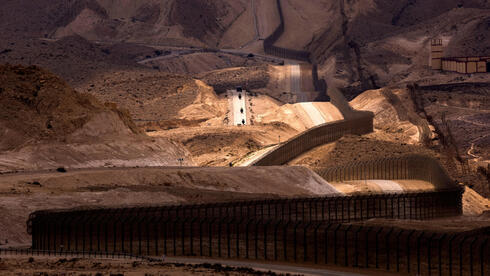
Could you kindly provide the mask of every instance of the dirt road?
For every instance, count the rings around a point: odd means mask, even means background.
[[[283,274],[290,274],[311,275],[334,276],[361,275],[356,273],[348,272],[343,272],[323,269],[319,269],[304,267],[287,265],[277,264],[261,263],[237,261],[233,260],[219,260],[199,258],[190,258],[170,257],[165,260],[169,262],[192,264],[209,263],[214,264],[218,264],[235,267],[245,267],[260,271],[270,271]]]
[[[230,105],[231,107],[230,114],[231,112],[232,117],[230,121],[232,126],[233,125],[235,126],[240,125],[244,125],[248,124],[247,120],[246,99],[246,91],[239,92],[235,90],[229,90],[228,93],[228,98],[231,103]]]
[[[301,74],[300,65],[296,63],[292,63],[290,66],[291,92],[295,94],[297,98],[296,97],[296,102],[304,102],[308,101],[307,95],[302,91],[301,86]]]

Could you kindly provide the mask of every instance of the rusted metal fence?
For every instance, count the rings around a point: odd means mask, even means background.
[[[339,139],[346,134],[356,134],[360,135],[372,132],[373,130],[373,113],[369,112],[357,112],[352,117],[347,120],[340,120],[320,125],[307,130],[295,136],[251,164],[257,166],[265,166],[282,165],[303,153],[317,146],[333,142]]]

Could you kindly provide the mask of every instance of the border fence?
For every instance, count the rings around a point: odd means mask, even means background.
[[[489,229],[468,232],[448,233],[388,227],[380,227],[372,225],[331,223],[323,221],[309,222],[282,220],[239,219],[231,217],[192,219],[175,218],[154,223],[143,220],[131,225],[119,225],[109,222],[94,224],[89,221],[76,227],[66,228],[52,227],[52,234],[45,235],[39,240],[33,240],[33,248],[46,248],[44,252],[50,252],[54,255],[67,255],[73,252],[84,252],[88,256],[108,256],[112,254],[121,256],[200,256],[214,258],[225,258],[275,261],[321,265],[349,266],[363,268],[376,268],[394,272],[404,272],[413,274],[466,275],[488,275],[490,268],[489,248],[488,243]]]
[[[265,166],[282,165],[303,153],[317,146],[324,144],[333,142],[339,139],[346,134],[356,134],[360,135],[372,132],[373,130],[373,122],[374,114],[370,112],[357,112],[351,118],[323,124],[309,129],[293,137],[286,142],[252,163],[253,166]]]
[[[271,35],[264,39],[263,48],[264,46],[264,53],[282,58],[302,61],[310,63],[310,52],[304,51],[294,50],[281,47],[275,46],[274,45],[284,33],[285,29],[284,17],[280,0],[276,0],[278,11],[280,21],[278,26]],[[326,95],[326,88],[327,90],[326,80],[318,78],[318,69],[316,64],[314,64],[312,69],[313,83],[316,91],[321,92]]]
[[[366,219],[374,218],[426,220],[461,215],[462,189],[455,185],[436,161],[427,157],[414,155],[403,158],[395,158],[356,163],[352,165],[329,169],[320,169],[319,173],[328,179],[341,181],[372,178],[401,179],[418,179],[429,181],[435,185],[436,191],[343,196],[335,195],[323,197],[273,199],[223,203],[147,207],[56,210],[37,211],[31,214],[28,223],[28,230],[32,237],[32,249],[55,254],[69,254],[73,252],[87,252],[92,255],[126,254],[130,256],[159,256],[163,254],[177,256],[246,259],[302,263],[317,265],[335,265],[376,268],[394,272],[425,274],[437,273],[445,275],[455,273],[462,275],[488,274],[490,268],[488,243],[489,229],[458,233],[437,232],[377,226],[364,223]]]
[[[438,189],[446,189],[457,186],[456,182],[449,177],[437,160],[423,155],[409,155],[397,158],[389,158],[367,161],[354,162],[344,166],[328,168],[314,168],[314,171],[329,182],[339,182],[357,180],[375,179],[396,180],[406,179],[407,180],[422,180],[432,183]]]

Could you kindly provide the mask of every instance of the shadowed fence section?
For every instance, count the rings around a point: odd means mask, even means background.
[[[462,189],[454,189],[429,192],[418,192],[395,194],[378,194],[347,196],[338,196],[261,200],[224,203],[189,205],[117,208],[55,210],[37,211],[31,214],[28,223],[28,230],[34,237],[45,231],[41,228],[37,228],[39,224],[62,223],[64,228],[72,224],[98,224],[102,223],[123,224],[144,221],[153,222],[173,218],[190,218],[209,219],[226,217],[240,219],[244,218],[248,219],[267,220],[278,219],[286,221],[317,221],[344,222],[359,221],[372,218],[414,219],[427,219],[459,215],[461,211]]]
[[[265,53],[271,55],[282,58],[302,61],[310,63],[310,52],[304,51],[294,50],[281,47],[275,46],[274,45],[284,33],[285,29],[284,17],[280,0],[276,0],[276,3],[280,20],[279,24],[275,31],[265,39],[263,45]],[[327,85],[325,79],[318,79],[318,69],[316,64],[314,64],[312,69],[313,83],[315,90],[320,92],[327,97],[326,92]]]
[[[298,60],[309,62],[309,52],[303,51],[293,50],[275,46],[274,45],[279,39],[283,35],[285,28],[284,18],[281,4],[281,0],[276,0],[280,21],[279,25],[273,33],[264,39],[264,49],[265,53],[271,55],[289,59]]]
[[[488,229],[471,232],[447,233],[387,227],[332,223],[321,221],[262,220],[224,216],[213,218],[168,218],[152,221],[143,218],[127,221],[115,219],[99,218],[88,219],[83,224],[76,224],[71,220],[54,220],[47,224],[36,224],[35,227],[44,228],[44,233],[33,238],[33,248],[47,250],[58,254],[74,251],[91,252],[92,255],[106,255],[112,252],[133,255],[159,256],[163,254],[173,256],[202,256],[209,257],[276,261],[322,265],[322,264],[368,268],[377,268],[395,272],[404,272],[413,274],[466,275],[488,275],[490,266],[488,237],[489,233]]]
[[[373,131],[373,113],[369,112],[357,112],[352,117],[347,120],[340,120],[320,125],[307,130],[295,136],[260,158],[253,162],[253,166],[267,166],[280,165],[284,164],[305,152],[315,147],[336,141],[346,134],[355,134],[360,135],[369,133]]]

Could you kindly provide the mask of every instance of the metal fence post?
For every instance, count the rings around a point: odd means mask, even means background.
[[[427,255],[428,270],[428,274],[431,275],[431,260],[432,262],[431,253],[431,247],[432,241],[437,234],[435,233],[433,233],[429,238],[427,244],[427,249],[428,257]]]
[[[442,241],[446,239],[447,234],[443,234],[438,240],[438,267],[439,275],[442,276]]]
[[[358,226],[357,230],[355,232],[355,261],[354,266],[357,267],[359,266],[359,261],[358,263],[359,257],[359,233],[363,228],[363,226]]]
[[[396,267],[396,271],[399,272],[400,270],[400,237],[404,231],[405,230],[401,229],[396,236]]]
[[[288,222],[284,225],[283,230],[283,245],[284,261],[287,261],[287,233],[288,227],[291,222],[289,219]]]
[[[295,224],[293,230],[294,235],[293,238],[293,246],[294,250],[293,251],[294,260],[296,263],[297,259],[297,228],[302,222],[300,221]]]
[[[267,229],[268,225],[272,222],[269,220],[264,224],[263,230],[264,238],[264,260],[267,260],[268,258],[267,254],[268,250],[267,245]]]
[[[314,263],[317,264],[318,262],[318,235],[317,237],[319,227],[324,223],[320,222],[318,223],[317,223],[314,229]]]
[[[349,225],[344,231],[344,259],[345,266],[348,266],[348,233],[349,231],[352,227],[352,225]]]
[[[474,243],[478,240],[478,236],[477,238],[476,236],[470,244],[470,249],[469,247],[470,253],[470,275],[473,276],[473,249]]]
[[[468,236],[464,236],[462,240],[460,241],[459,246],[459,269],[460,275],[463,275],[463,250],[464,242],[470,237]]]
[[[337,264],[337,232],[339,228],[340,228],[342,224],[338,224],[336,228],[335,226],[334,233],[334,264]]]
[[[379,228],[375,235],[375,267],[378,268],[379,268],[379,262],[378,264],[379,254],[379,234],[383,229],[384,228]]]
[[[411,257],[410,242],[411,237],[416,231],[417,230],[412,230],[407,237],[406,241],[407,259],[407,273],[410,273],[411,266],[410,261]]]
[[[330,223],[329,223],[327,227],[325,228],[324,237],[325,235],[324,240],[325,240],[324,243],[325,260],[325,264],[329,263],[328,262],[328,232],[329,228],[334,224]]]
[[[448,253],[449,270],[449,275],[452,276],[452,269],[453,263],[452,252],[453,250],[452,246],[452,242],[458,237],[458,234],[455,234],[450,238],[448,247]]]
[[[373,228],[373,227],[370,226],[366,232],[365,235],[365,267],[368,268],[369,266],[369,234]]]
[[[484,253],[488,240],[488,239],[489,238],[485,239],[483,243],[481,244],[480,249],[480,266],[481,276],[484,276],[485,273],[483,272],[485,271],[484,266],[485,266],[484,259],[485,254]]]
[[[422,232],[417,238],[417,272],[420,276],[420,268],[421,264],[420,260],[421,246],[421,240],[425,234],[425,233],[423,230]]]
[[[387,234],[385,235],[386,245],[386,270],[390,271],[390,237],[394,230],[394,227],[391,227],[391,228]]]
[[[281,220],[277,222],[276,223],[274,227],[274,259],[277,260],[278,260],[278,256],[277,243],[278,242],[277,239],[279,225],[282,224],[282,220]]]

